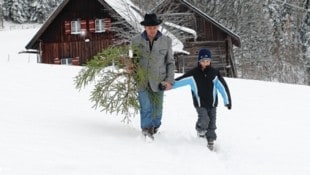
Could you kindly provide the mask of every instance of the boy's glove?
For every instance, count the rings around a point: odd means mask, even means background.
[[[230,111],[231,109],[231,104],[227,104],[225,105]]]
[[[168,90],[172,89],[172,87],[171,83],[163,81],[163,83],[162,81],[159,85],[159,89],[162,91]]]
[[[167,87],[165,82],[161,82],[159,85],[159,90],[163,91],[166,90],[166,86]]]

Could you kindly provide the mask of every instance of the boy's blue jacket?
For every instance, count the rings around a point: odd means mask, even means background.
[[[224,104],[230,108],[232,104],[229,89],[225,81],[218,70],[210,66],[207,67],[203,72],[199,65],[197,67],[189,71],[182,76],[177,78],[173,86],[173,89],[184,86],[190,85],[192,93],[194,105],[196,107],[203,107],[208,108],[217,107],[218,102],[217,91],[219,91],[223,98]]]

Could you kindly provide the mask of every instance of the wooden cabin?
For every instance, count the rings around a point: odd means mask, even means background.
[[[169,14],[174,13],[178,15],[186,14],[192,14],[193,17],[190,19],[190,23],[181,23],[182,27],[187,27],[192,29],[196,32],[197,38],[189,38],[184,41],[182,41],[184,45],[184,50],[189,52],[191,54],[185,55],[176,55],[176,67],[179,72],[183,72],[188,70],[197,65],[198,52],[200,48],[209,48],[211,51],[213,56],[212,65],[218,68],[222,72],[224,76],[232,77],[236,77],[236,72],[234,62],[233,46],[240,47],[241,45],[240,41],[240,37],[225,27],[202,11],[185,0],[164,0],[154,11],[159,14],[163,14],[164,22],[162,25],[166,28],[171,32],[175,31],[174,35],[178,36],[178,32],[179,33],[185,32],[181,30],[173,30],[171,26],[166,25],[169,20],[164,15],[166,11],[169,11]],[[187,17],[183,15],[182,18]],[[173,8],[169,7],[173,6]]]
[[[131,31],[134,29],[128,27],[132,26],[132,22],[126,22],[123,14],[118,13],[115,9],[120,8],[122,4],[115,0],[64,0],[42,26],[31,40],[26,46],[27,52],[34,52],[38,53],[38,62],[50,64],[64,64],[83,65],[90,59],[99,52],[115,43],[119,39],[113,29],[111,24],[121,24],[118,28],[122,28],[126,31]],[[197,58],[198,50],[203,47],[211,49],[213,56],[212,64],[221,70],[224,76],[235,77],[236,73],[234,63],[233,46],[240,47],[240,37],[185,0],[165,0],[154,10],[160,16],[165,14],[165,10],[169,10],[169,13],[181,14],[184,13],[190,13],[194,17],[191,23],[181,24],[196,31],[198,37],[182,40],[185,49],[189,54],[182,54],[185,52],[175,53],[176,65],[177,71],[182,72],[186,71],[197,65]],[[175,33],[171,26],[167,25],[168,19],[164,18],[163,26],[176,36],[184,31],[180,30]],[[172,3],[174,8],[167,9]],[[141,21],[134,21],[138,23]],[[114,8],[110,5],[114,5]],[[155,10],[160,9],[160,11]]]
[[[116,38],[115,34],[111,29],[111,23],[115,22],[120,16],[105,0],[64,0],[56,9],[26,46],[26,50],[36,50],[39,54],[38,63],[57,64],[64,64],[83,65],[91,58],[103,49],[106,48],[113,43]]]

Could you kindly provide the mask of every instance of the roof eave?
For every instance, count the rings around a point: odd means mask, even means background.
[[[232,42],[238,47],[242,46],[241,45],[240,39],[239,35],[236,34],[221,24],[219,23],[214,19],[205,13],[185,0],[181,0],[184,4],[190,8],[191,8],[201,15],[202,16],[206,17],[211,23],[218,27],[222,30],[227,34],[232,37],[232,39],[236,42]]]
[[[48,27],[54,20],[62,10],[67,4],[70,0],[65,0],[51,13],[50,17],[49,17],[38,31],[26,46],[25,48],[28,49],[39,49],[34,47],[35,44],[38,40]]]

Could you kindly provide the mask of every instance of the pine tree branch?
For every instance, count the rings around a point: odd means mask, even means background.
[[[76,88],[80,90],[91,83],[94,83],[94,88],[91,92],[90,100],[94,103],[92,107],[96,109],[99,108],[103,111],[111,114],[112,113],[124,115],[123,121],[129,122],[131,117],[135,116],[138,112],[139,108],[139,104],[137,98],[137,91],[136,82],[144,79],[145,73],[136,66],[133,67],[138,71],[131,73],[126,71],[127,64],[134,62],[125,56],[128,52],[128,48],[124,47],[114,47],[106,49],[102,52],[98,53],[95,57],[88,62],[86,67],[80,71],[79,75],[75,77],[75,82]]]

